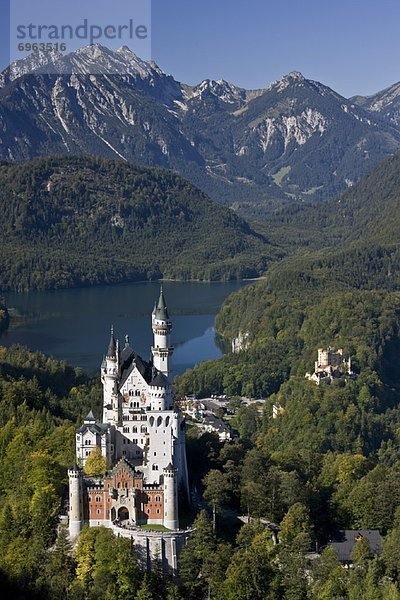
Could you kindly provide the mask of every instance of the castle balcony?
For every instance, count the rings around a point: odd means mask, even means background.
[[[109,495],[112,499],[116,500],[118,497],[118,490],[115,488],[110,488],[109,491]]]

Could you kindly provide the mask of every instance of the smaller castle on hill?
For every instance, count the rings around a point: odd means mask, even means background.
[[[345,358],[343,355],[343,349],[337,349],[330,346],[326,349],[320,348],[318,350],[318,355],[313,374],[306,373],[305,377],[309,380],[314,382],[319,386],[321,382],[329,384],[335,379],[341,378],[346,375],[353,379],[355,376],[352,370],[351,357]]]

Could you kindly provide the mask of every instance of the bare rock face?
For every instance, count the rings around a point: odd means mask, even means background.
[[[400,105],[398,84],[371,98],[347,100],[328,87],[306,78],[296,70],[262,90],[246,90],[223,80],[206,80],[195,86],[184,85],[162,71],[155,63],[142,60],[125,46],[114,51],[99,45],[92,45],[68,54],[37,52],[12,64],[0,74],[0,159],[19,162],[38,156],[59,153],[80,153],[117,158],[130,162],[152,166],[157,165],[174,169],[220,202],[231,204],[241,200],[268,203],[269,199],[324,198],[332,196],[355,182],[375,164],[400,148]]]

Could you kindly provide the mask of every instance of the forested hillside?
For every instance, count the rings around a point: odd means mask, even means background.
[[[1,333],[5,330],[6,330],[9,324],[9,314],[6,306],[4,302],[0,299],[0,333]]]
[[[271,219],[269,231],[270,238],[283,240],[286,232],[286,250],[291,255],[270,267],[266,280],[241,290],[226,300],[216,320],[217,333],[229,342],[244,335],[248,350],[237,355],[229,354],[218,361],[199,366],[179,380],[183,390],[193,387],[196,392],[216,390],[247,395],[263,396],[278,390],[280,385],[291,374],[301,374],[311,367],[318,345],[342,345],[356,360],[363,355],[359,368],[370,367],[377,369],[367,358],[365,348],[379,356],[385,352],[394,362],[390,371],[395,372],[397,367],[392,338],[397,335],[397,292],[400,288],[399,208],[400,204],[400,155],[384,162],[362,181],[336,199],[319,206],[305,205],[279,210]],[[373,324],[382,318],[388,331],[382,325],[377,333],[373,331]],[[358,323],[357,336],[351,333],[354,322]],[[310,323],[319,323],[311,328]]]
[[[357,184],[338,196],[325,202],[293,202],[282,204],[275,208],[271,207],[265,219],[265,213],[258,213],[255,207],[253,214],[254,219],[264,220],[264,227],[270,239],[288,248],[299,247],[316,249],[333,246],[338,251],[337,246],[357,241],[364,246],[392,246],[397,244],[400,225],[399,216],[400,194],[400,155],[398,154],[381,163]]]
[[[0,288],[19,290],[39,288],[56,288],[161,278],[224,280],[258,276],[264,272],[271,257],[280,253],[229,209],[219,206],[177,175],[165,170],[134,167],[120,161],[82,157],[40,158],[23,165],[1,164],[0,169],[0,208],[2,215],[0,270]]]
[[[217,331],[228,342],[241,341],[243,350],[195,367],[176,380],[176,393],[245,395],[265,399],[263,406],[238,407],[231,423],[240,434],[240,445],[216,460],[211,473],[204,478],[205,497],[219,505],[237,506],[242,512],[280,524],[280,545],[272,547],[260,525],[244,526],[238,535],[236,552],[230,560],[221,586],[216,578],[211,582],[217,598],[236,598],[376,600],[400,599],[399,531],[400,521],[400,455],[399,448],[400,408],[400,282],[398,205],[400,201],[399,158],[395,158],[382,165],[373,175],[313,216],[308,207],[299,207],[285,223],[293,233],[297,226],[317,249],[299,252],[273,266],[263,281],[240,290],[226,300],[216,320]],[[337,529],[379,530],[384,537],[382,556],[374,558],[365,538],[353,551],[354,569],[344,570],[332,549],[325,549],[318,558],[308,552],[325,545]],[[343,348],[344,356],[351,356],[356,378],[340,378],[327,385],[306,381],[305,372],[312,372],[319,347]],[[321,250],[325,231],[332,246]],[[305,227],[310,214],[309,233]]]

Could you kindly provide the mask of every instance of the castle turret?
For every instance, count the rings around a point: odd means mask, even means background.
[[[112,325],[110,339],[106,356],[102,363],[101,378],[103,385],[103,423],[109,422],[109,421],[112,416],[110,411],[113,411],[113,395],[115,395],[115,390],[118,379],[119,371],[119,348],[118,341],[115,340],[113,327]]]
[[[164,526],[168,529],[175,530],[179,528],[178,511],[177,483],[176,476],[176,470],[170,462],[163,470],[164,474]]]
[[[151,411],[158,411],[171,410],[172,406],[172,396],[171,387],[167,378],[164,374],[153,367],[152,378],[149,385],[150,407]]]
[[[83,522],[82,490],[82,475],[81,471],[77,465],[75,465],[68,471],[69,483],[69,491],[70,495],[69,500],[69,534],[72,539],[79,535],[82,528]]]
[[[154,344],[152,348],[153,363],[156,368],[160,371],[168,378],[170,374],[170,361],[174,349],[171,345],[170,338],[172,327],[172,322],[170,321],[168,311],[165,300],[162,287],[161,288],[158,302],[155,306],[152,315],[152,326],[154,337]]]

